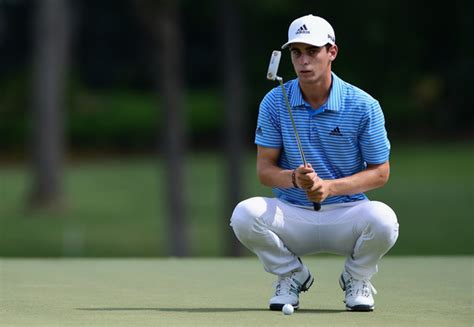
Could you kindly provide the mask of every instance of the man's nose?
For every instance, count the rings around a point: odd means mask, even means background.
[[[300,59],[300,63],[303,65],[307,65],[309,62],[309,56],[305,55],[307,54],[302,54],[299,59]]]

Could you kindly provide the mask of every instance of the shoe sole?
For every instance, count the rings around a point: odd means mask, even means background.
[[[361,305],[357,305],[352,307],[346,306],[346,311],[363,312],[371,312],[375,309],[374,308],[373,306]]]
[[[310,273],[308,277],[306,280],[302,285],[301,292],[305,292],[311,287],[314,282],[314,279]],[[270,304],[269,308],[273,311],[281,311],[285,303],[272,303],[274,304]],[[299,309],[299,302],[297,303],[292,305],[295,311]]]

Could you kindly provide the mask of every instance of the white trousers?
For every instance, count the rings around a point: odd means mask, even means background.
[[[301,267],[300,256],[318,253],[328,253],[346,256],[345,269],[356,279],[370,279],[377,271],[377,264],[382,257],[396,243],[399,228],[396,216],[392,209],[384,203],[367,200],[322,206],[320,212],[291,205],[276,198],[255,197],[243,201],[237,205],[231,218],[231,225],[238,240],[258,256],[266,271],[278,275],[284,275]]]

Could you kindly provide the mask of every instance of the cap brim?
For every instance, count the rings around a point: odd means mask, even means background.
[[[287,48],[290,44],[297,43],[302,43],[314,46],[320,47],[324,46],[328,43],[331,43],[326,40],[319,42],[308,42],[308,39],[306,38],[295,38],[288,42],[283,45],[282,45],[281,49],[283,49]]]

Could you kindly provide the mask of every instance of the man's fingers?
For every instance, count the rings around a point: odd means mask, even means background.
[[[309,188],[313,186],[314,182],[314,176],[312,176],[312,173],[307,173],[309,174],[300,174],[298,177],[297,175],[298,181],[303,187],[304,188]]]
[[[324,193],[322,189],[322,185],[317,185],[314,189],[306,190],[307,195],[308,199],[309,199],[314,202],[322,202],[322,201],[324,197]]]
[[[317,182],[319,178],[314,170],[311,165],[312,164],[307,163],[306,166],[302,165],[299,166],[296,170],[296,179],[298,180],[298,184],[302,189],[306,190],[310,190],[314,189],[314,186],[316,182]]]
[[[307,191],[307,198],[312,201],[315,202],[321,202],[322,198],[323,198],[323,194],[318,192],[311,191]]]
[[[307,174],[316,172],[311,168],[305,167],[304,167],[300,169],[299,168],[299,172],[302,174]]]

